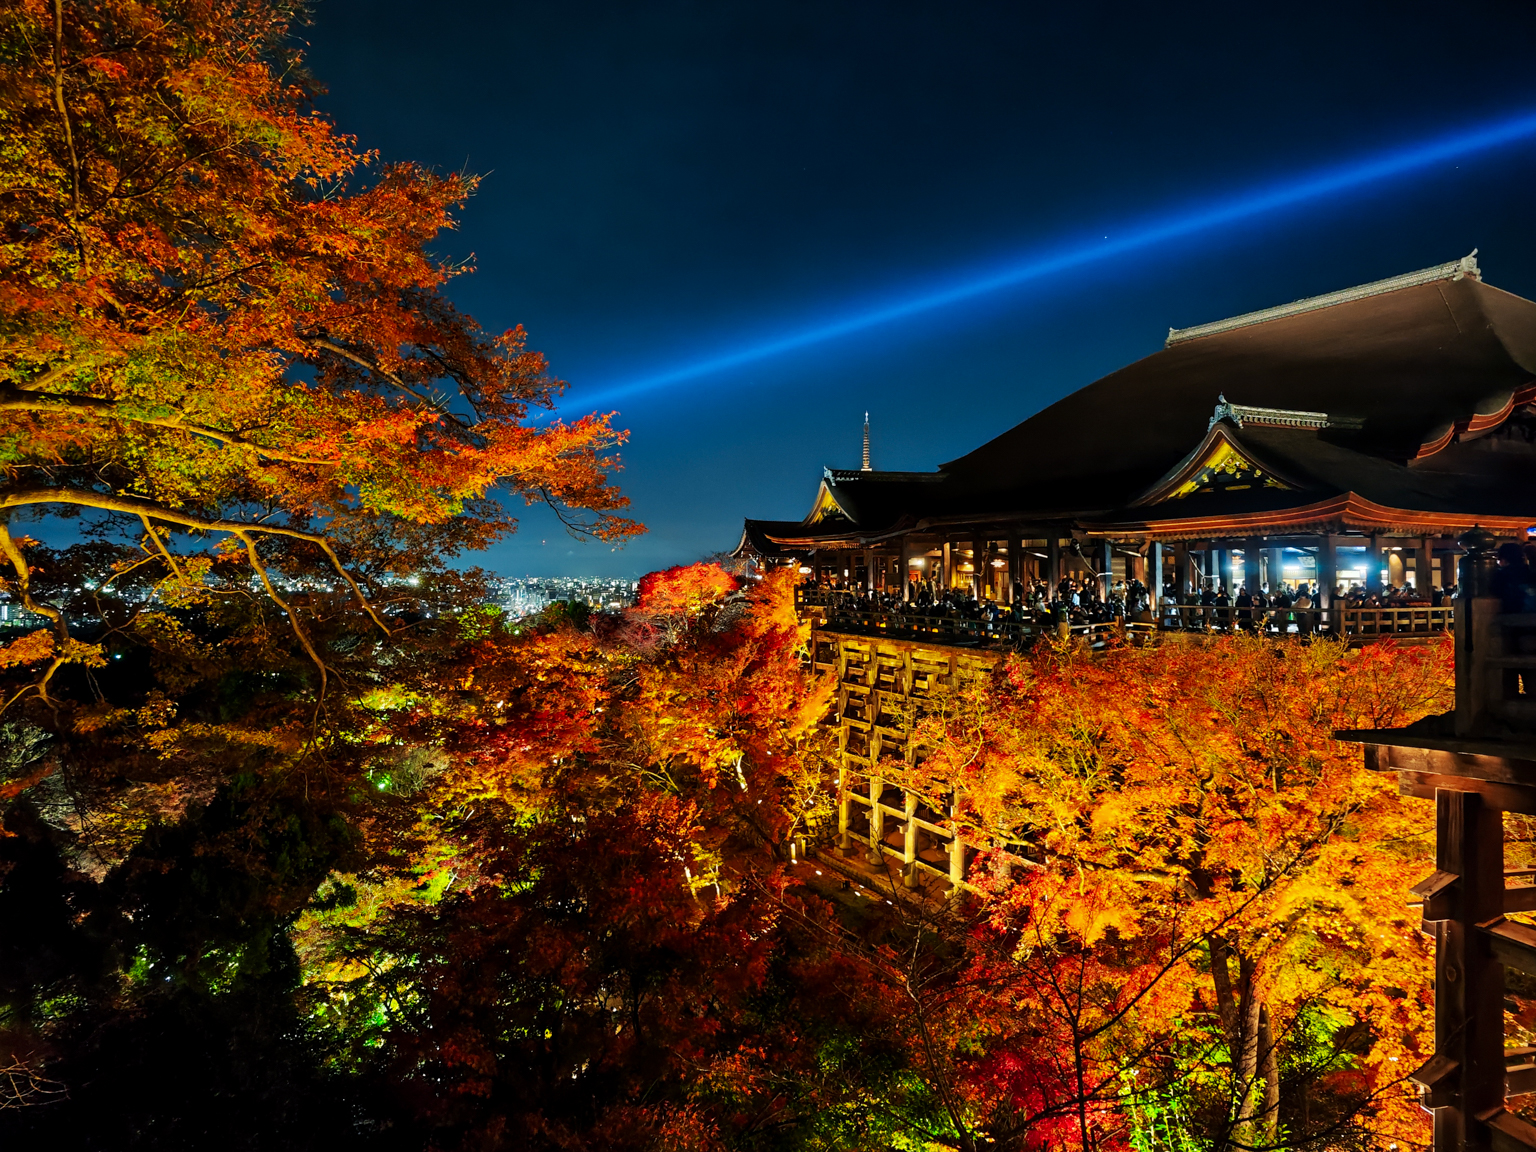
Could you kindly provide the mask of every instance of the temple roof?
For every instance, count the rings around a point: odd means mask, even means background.
[[[1429,282],[1183,340],[1081,389],[943,468],[959,487],[977,493],[1071,486],[1078,507],[1110,507],[1130,501],[1201,439],[1219,395],[1239,405],[1322,412],[1355,418],[1360,429],[1333,437],[1354,452],[1406,463],[1438,426],[1472,418],[1481,401],[1513,392],[1536,376],[1536,304],[1469,278]]]
[[[1346,492],[1385,507],[1536,516],[1535,450],[1523,441],[1491,444],[1479,440],[1514,417],[1530,424],[1536,390],[1536,304],[1481,282],[1471,257],[1420,272],[1172,333],[1167,347],[1090,384],[931,474],[827,470],[822,484],[847,518],[819,527],[825,534],[870,538],[908,526],[1003,518],[1015,521],[1122,517],[1133,509],[1137,521],[1190,517],[1200,507],[1255,510],[1321,501]],[[1149,503],[1148,495],[1200,451],[1219,422],[1241,448],[1287,482],[1284,487],[1231,485]],[[797,535],[817,534],[817,526],[805,524]]]

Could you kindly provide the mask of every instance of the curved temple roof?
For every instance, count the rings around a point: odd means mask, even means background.
[[[1159,511],[1144,499],[1198,449],[1218,420],[1227,424],[1234,442],[1295,481],[1285,488],[1227,486],[1218,494],[1172,499],[1166,514],[1187,518],[1204,502],[1220,500],[1222,511],[1312,503],[1344,492],[1390,508],[1536,517],[1536,448],[1520,436],[1482,439],[1513,424],[1536,431],[1536,304],[1483,283],[1471,256],[1432,269],[1172,333],[1165,348],[1078,390],[934,473],[827,472],[823,482],[847,517],[829,536],[869,538],[936,521],[1155,520]],[[824,534],[808,523],[797,527],[796,538]]]

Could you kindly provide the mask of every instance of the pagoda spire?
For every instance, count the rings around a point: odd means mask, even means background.
[[[870,451],[870,435],[869,414],[866,410],[864,421],[863,430],[862,459],[861,470],[867,472],[872,470]]]

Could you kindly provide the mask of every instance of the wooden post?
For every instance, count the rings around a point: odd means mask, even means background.
[[[903,885],[908,888],[918,888],[916,861],[916,850],[918,830],[915,819],[917,796],[915,792],[907,791],[905,795],[904,813],[905,812],[903,867]]]
[[[1436,1055],[1459,1065],[1453,1103],[1435,1110],[1435,1149],[1488,1148],[1488,1135],[1473,1117],[1504,1104],[1503,967],[1493,959],[1488,936],[1476,925],[1503,915],[1502,813],[1487,806],[1479,794],[1436,788],[1437,824],[1436,871],[1457,879],[1446,919],[1434,921],[1436,941]]]
[[[851,801],[849,797],[848,776],[848,769],[845,764],[838,767],[838,849],[846,855],[851,852],[851,846],[849,829]],[[845,743],[845,737],[840,743]]]
[[[1420,538],[1420,551],[1416,561],[1415,591],[1421,595],[1428,595],[1435,586],[1434,559],[1434,537],[1425,536]]]
[[[1106,600],[1113,582],[1113,552],[1111,542],[1106,539],[1101,544],[1101,554],[1100,559],[1102,575],[1102,580],[1099,590],[1099,595]]]
[[[972,568],[973,572],[972,587],[972,595],[976,600],[981,601],[985,599],[987,572],[987,542],[979,537],[973,537],[972,544]]]
[[[910,577],[912,548],[909,537],[903,535],[899,547],[899,553],[898,576],[901,588],[901,597],[904,602],[912,601]]]
[[[1047,579],[1050,586],[1050,595],[1054,597],[1057,589],[1062,579],[1062,571],[1060,545],[1060,538],[1053,535],[1048,539],[1047,554],[1047,562],[1048,568]]]
[[[1152,541],[1149,546],[1146,584],[1149,592],[1150,606],[1155,622],[1159,615],[1162,597],[1163,575],[1163,544],[1159,541]]]
[[[1369,537],[1366,554],[1366,590],[1368,594],[1378,594],[1382,592],[1382,578],[1381,574],[1382,560],[1380,539],[1377,533],[1372,533]]]
[[[949,877],[952,887],[951,893],[956,895],[961,891],[960,885],[964,879],[965,864],[964,847],[955,821],[959,807],[959,790],[957,786],[951,795],[950,811],[952,835],[949,847]]]
[[[1271,594],[1276,593],[1283,585],[1284,547],[1270,547],[1269,552],[1269,570],[1267,580]]]
[[[1320,617],[1320,623],[1326,627],[1332,627],[1335,632],[1342,630],[1334,621],[1335,614],[1331,609],[1337,586],[1337,556],[1334,538],[1330,535],[1325,535],[1320,538],[1320,545],[1317,557],[1318,591],[1316,598],[1317,607],[1328,610],[1326,617]]]
[[[1244,541],[1244,574],[1243,581],[1251,594],[1258,592],[1261,581],[1261,561],[1262,543],[1259,538],[1253,537]]]
[[[1023,578],[1022,561],[1022,543],[1020,537],[1016,535],[1010,535],[1006,541],[1007,553],[1007,591],[1006,602],[1010,605],[1015,604],[1015,585],[1022,583]]]
[[[873,865],[883,865],[882,843],[884,836],[884,813],[881,805],[884,789],[884,780],[877,774],[880,770],[872,747],[869,791],[870,807],[870,825],[868,862]]]

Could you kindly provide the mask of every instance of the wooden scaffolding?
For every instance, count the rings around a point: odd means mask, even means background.
[[[965,871],[976,846],[967,846],[954,823],[961,797],[952,789],[940,811],[903,785],[924,752],[912,735],[916,722],[946,694],[970,681],[987,678],[1003,655],[1002,651],[934,645],[914,641],[816,631],[812,633],[816,669],[836,675],[837,691],[829,722],[836,725],[838,746],[837,847],[845,856],[863,855],[871,865],[884,866],[888,859],[899,862],[906,886],[917,887],[923,874],[947,881],[953,891],[969,890]]]
[[[1435,871],[1412,889],[1423,901],[1424,930],[1435,939],[1435,1056],[1414,1074],[1424,1106],[1434,1113],[1434,1152],[1468,1149],[1536,1150],[1536,1128],[1506,1108],[1507,1098],[1536,1091],[1536,1049],[1505,1046],[1505,967],[1536,975],[1536,928],[1509,916],[1536,910],[1536,886],[1508,887],[1509,877],[1530,878],[1532,868],[1505,868],[1502,813],[1536,814],[1536,613],[1503,613],[1501,600],[1490,594],[1497,563],[1490,534],[1476,529],[1462,537],[1461,596],[1456,603],[1456,709],[1402,729],[1339,733],[1364,744],[1367,767],[1396,773],[1401,794],[1434,800],[1436,807]]]

